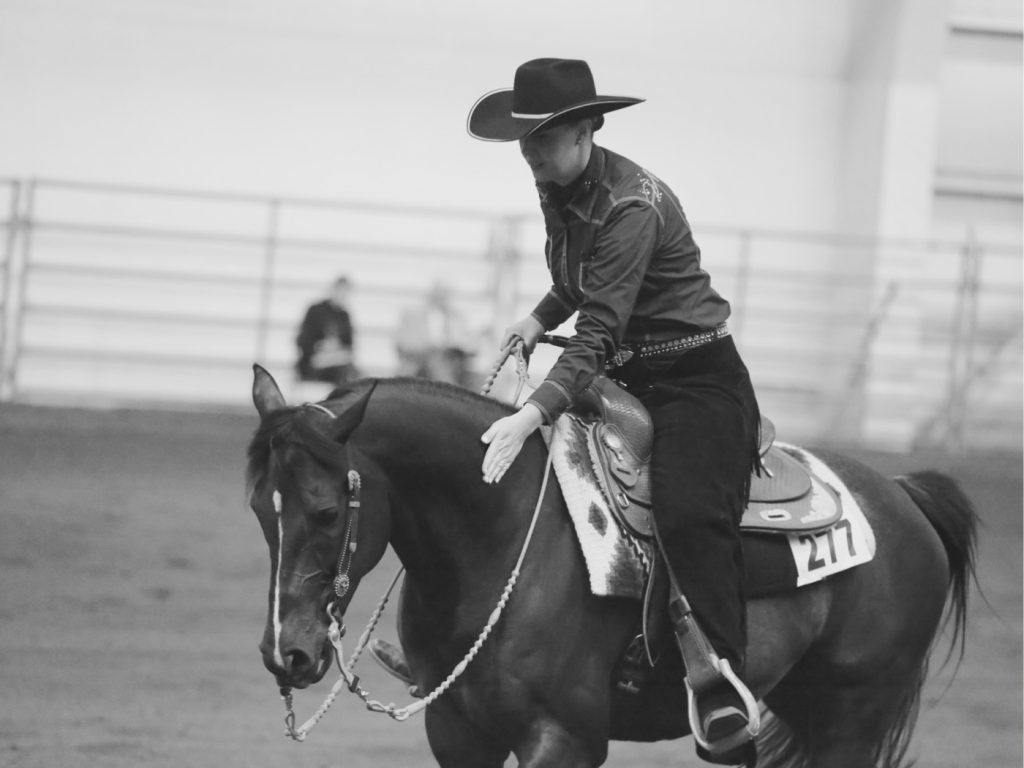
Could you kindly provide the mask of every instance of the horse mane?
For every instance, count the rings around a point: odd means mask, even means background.
[[[318,412],[304,404],[285,407],[267,414],[256,429],[248,448],[247,483],[249,488],[255,487],[268,470],[276,453],[296,449],[304,450],[320,463],[333,468],[343,468],[344,458],[338,443],[317,424],[314,417]],[[456,385],[419,378],[398,377],[376,380],[379,390],[394,389],[451,404],[457,412],[466,412],[468,408],[494,410],[494,419],[513,412],[515,407]],[[323,405],[339,413],[345,409],[339,402],[363,391],[370,379],[362,379],[332,391]]]
[[[418,393],[432,399],[441,399],[455,404],[503,411],[502,416],[514,412],[515,408],[511,405],[455,384],[446,382],[414,377],[394,377],[390,378],[378,379],[378,384],[384,387],[393,387]],[[359,381],[353,384],[334,390],[329,397],[330,401],[346,395],[359,388]]]

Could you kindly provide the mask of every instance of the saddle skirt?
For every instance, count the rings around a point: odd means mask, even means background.
[[[631,395],[605,379],[584,399],[584,406],[560,417],[552,428],[549,447],[554,468],[582,548],[594,594],[642,598],[654,553],[649,464],[653,432],[647,412]],[[788,537],[793,563],[782,566],[793,575],[783,581],[793,587],[809,584],[873,558],[875,546],[873,533],[852,495],[821,460],[794,446],[762,444],[762,471],[752,476],[751,497],[740,526],[745,534],[769,534]],[[762,434],[774,435],[774,428],[768,423]],[[748,572],[758,572],[758,563],[748,563]],[[779,565],[763,564],[777,573]],[[832,529],[840,527],[840,537]]]

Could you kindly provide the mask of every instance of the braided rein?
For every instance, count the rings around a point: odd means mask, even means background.
[[[488,396],[500,372],[510,356],[514,356],[517,376],[517,386],[512,399],[513,405],[517,402],[528,381],[528,368],[524,340],[519,337],[515,337],[501,349],[498,357],[482,387],[480,395]]]

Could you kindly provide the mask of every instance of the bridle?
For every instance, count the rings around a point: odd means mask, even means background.
[[[357,546],[358,521],[361,504],[360,498],[361,492],[361,477],[357,471],[350,469],[347,474],[348,494],[347,508],[349,513],[341,551],[338,558],[333,586],[335,594],[338,598],[344,598],[348,592],[351,584],[349,573]]]
[[[326,612],[331,621],[328,633],[340,675],[321,705],[305,723],[296,729],[291,688],[283,685],[279,690],[285,706],[285,735],[296,741],[303,741],[327,711],[343,688],[359,697],[370,711],[387,715],[396,721],[402,722],[429,706],[450,687],[474,659],[500,618],[516,584],[538,520],[552,466],[549,454],[535,508],[518,559],[488,620],[464,658],[455,666],[450,674],[429,694],[401,708],[392,703],[386,704],[371,698],[369,692],[360,686],[360,678],[354,671],[356,663],[367,645],[404,570],[400,568],[372,613],[351,657],[345,662],[342,640],[346,630],[343,619],[333,600],[327,605]],[[361,477],[357,471],[350,468],[347,475],[348,517],[342,548],[338,558],[333,586],[335,596],[340,599],[347,595],[351,584],[349,573],[357,546],[358,520],[361,507]],[[483,386],[481,394],[488,395],[501,368],[510,356],[515,356],[518,383],[512,402],[517,401],[527,381],[527,368],[523,340],[515,339],[504,348]],[[335,418],[335,414],[322,404],[306,404]]]

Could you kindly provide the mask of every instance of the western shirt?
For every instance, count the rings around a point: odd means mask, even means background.
[[[549,184],[537,185],[547,234],[545,255],[553,283],[531,314],[548,331],[578,312],[573,335],[544,381],[527,399],[540,409],[549,424],[573,403],[623,345],[673,339],[713,329],[729,318],[730,304],[711,287],[709,275],[701,268],[701,255],[677,196],[653,174],[628,159],[595,145],[584,173],[567,188]]]

